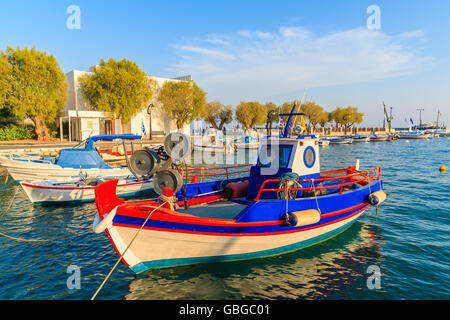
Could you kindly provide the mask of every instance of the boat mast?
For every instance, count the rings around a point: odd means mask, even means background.
[[[437,112],[436,129],[437,128],[439,128],[439,116],[442,115],[440,112],[439,108]]]
[[[417,108],[419,109],[415,109],[420,112],[419,128],[420,130],[422,127],[421,116],[421,112],[425,110],[426,109],[421,108]]]
[[[295,101],[292,108],[290,113],[288,114],[279,114],[279,116],[288,116],[288,119],[284,130],[283,137],[283,138],[287,138],[289,134],[292,117],[295,116],[300,115],[304,115],[304,113],[295,113],[295,109],[297,105],[297,101]]]

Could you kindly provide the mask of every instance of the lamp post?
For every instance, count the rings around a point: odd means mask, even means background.
[[[149,140],[152,140],[152,109],[154,109],[154,105],[152,103],[148,106],[147,111],[148,115],[149,113]]]

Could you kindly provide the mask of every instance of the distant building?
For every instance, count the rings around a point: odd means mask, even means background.
[[[65,108],[59,115],[61,139],[66,136],[70,141],[77,140],[83,140],[90,136],[101,134],[114,134],[131,133],[141,135],[145,138],[149,139],[150,137],[163,136],[177,129],[175,121],[170,119],[163,109],[161,105],[157,100],[157,94],[162,85],[167,81],[189,81],[193,79],[190,75],[171,79],[167,78],[151,77],[157,81],[158,87],[155,91],[151,102],[147,105],[142,106],[142,111],[137,114],[126,124],[122,124],[120,119],[113,120],[112,115],[101,111],[94,111],[82,97],[78,80],[82,75],[92,73],[87,71],[73,70],[65,74],[69,88],[69,92]],[[189,125],[187,125],[182,129],[186,134],[190,134]],[[151,105],[151,116],[148,112]]]

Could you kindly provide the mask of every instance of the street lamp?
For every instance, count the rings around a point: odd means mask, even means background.
[[[152,110],[154,109],[154,105],[152,103],[150,104],[149,105],[147,109],[147,113],[149,114],[149,140],[152,140]]]

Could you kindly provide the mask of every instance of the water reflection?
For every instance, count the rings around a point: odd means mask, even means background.
[[[379,244],[381,236],[380,231],[377,227],[356,222],[350,229],[325,243],[289,254],[269,258],[223,263],[216,263],[165,269],[153,270],[137,276],[129,285],[129,292],[124,299],[267,299],[312,299],[351,298],[353,290],[366,290],[366,267],[372,264],[379,265],[382,260]]]

